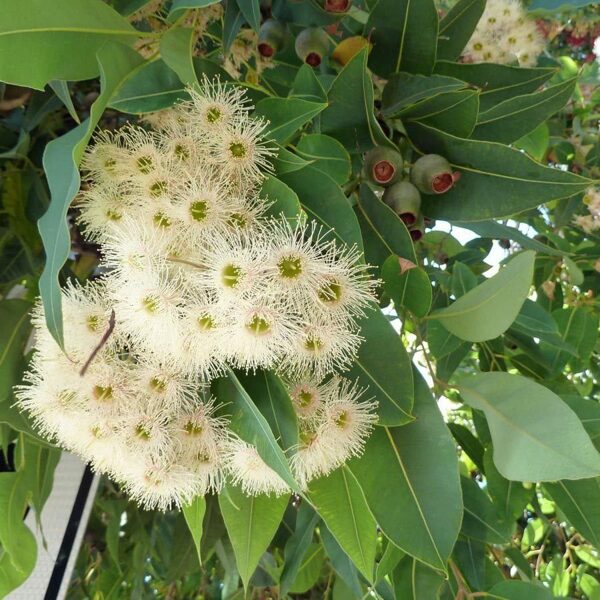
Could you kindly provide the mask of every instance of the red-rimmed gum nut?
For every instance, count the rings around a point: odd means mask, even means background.
[[[321,3],[325,11],[332,13],[343,13],[348,11],[352,3],[352,0],[325,0],[321,2]]]
[[[411,181],[422,193],[429,194],[442,194],[451,189],[460,176],[459,173],[453,173],[450,163],[444,157],[434,154],[429,154],[423,156],[416,161],[412,167],[410,177]]]
[[[267,19],[262,25],[259,31],[258,42],[257,48],[260,55],[266,58],[271,58],[283,47],[285,38],[285,26],[280,22],[274,19]]]
[[[388,186],[396,182],[401,176],[403,165],[403,159],[401,154],[394,149],[384,146],[378,146],[366,152],[365,159],[365,171],[370,180],[374,183],[381,186]]]
[[[382,198],[385,203],[397,214],[407,227],[414,225],[417,221],[421,205],[421,195],[419,191],[413,184],[408,181],[400,181],[385,189]]]
[[[413,226],[409,228],[409,233],[413,242],[418,242],[423,237],[424,233],[424,219],[422,214],[420,214],[417,219],[417,220]]]
[[[310,66],[314,68],[318,67],[321,63],[324,56],[328,53],[329,45],[329,39],[327,35],[322,29],[316,28],[308,28],[300,32],[297,37],[295,43],[295,49],[296,53],[301,60]]]

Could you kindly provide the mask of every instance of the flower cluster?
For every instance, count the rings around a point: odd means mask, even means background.
[[[577,215],[574,219],[574,223],[584,231],[584,232],[589,234],[600,229],[600,189],[596,188],[589,188],[586,193],[583,200],[588,210],[588,215]]]
[[[535,21],[529,18],[520,0],[488,0],[485,10],[472,36],[463,53],[463,61],[468,62],[517,63],[521,66],[532,66],[536,64],[537,58],[544,49],[545,41],[538,29]]]
[[[190,90],[191,99],[151,119],[154,131],[131,125],[115,133],[102,133],[83,161],[88,185],[78,202],[82,232],[102,249],[101,276],[83,285],[69,284],[63,291],[64,353],[47,330],[41,302],[35,309],[36,349],[27,383],[17,391],[20,406],[31,413],[42,433],[85,458],[98,470],[110,474],[141,505],[160,508],[187,503],[196,495],[218,490],[227,478],[249,494],[288,492],[288,486],[260,457],[256,448],[237,437],[228,424],[226,401],[211,398],[210,383],[216,377],[231,375],[232,368],[248,371],[265,368],[279,373],[287,383],[300,425],[299,445],[291,450],[291,467],[301,485],[327,473],[360,452],[374,421],[374,403],[361,400],[362,390],[337,375],[352,362],[360,342],[357,321],[373,298],[373,282],[357,250],[336,244],[332,236],[315,225],[269,216],[270,205],[257,194],[273,152],[263,140],[264,123],[249,116],[249,107],[239,89],[206,80],[195,90]]]

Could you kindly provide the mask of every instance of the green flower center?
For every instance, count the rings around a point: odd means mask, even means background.
[[[258,315],[254,315],[250,321],[246,325],[246,329],[252,333],[258,336],[264,335],[270,331],[271,327],[268,321],[262,317]]]
[[[88,315],[87,319],[86,320],[86,324],[89,331],[94,332],[98,331],[98,330],[100,323],[100,317],[97,315]]]
[[[105,213],[106,217],[110,220],[113,221],[118,221],[122,218],[122,214],[116,210],[114,209],[107,209]]]
[[[318,293],[319,299],[323,302],[329,302],[334,303],[340,301],[342,297],[343,291],[342,287],[340,283],[335,281],[330,281],[321,287]]]
[[[164,392],[166,388],[166,384],[165,380],[159,377],[155,376],[150,379],[150,387],[157,392],[160,393]]]
[[[220,120],[222,116],[222,112],[221,111],[218,107],[214,106],[209,108],[206,112],[206,118],[209,123],[213,124],[219,120]]]
[[[314,398],[314,394],[308,390],[301,390],[298,396],[298,400],[300,405],[305,408],[309,406],[313,403]]]
[[[185,160],[189,159],[190,155],[189,151],[183,144],[179,143],[175,145],[174,149],[174,153],[177,158],[181,160]]]
[[[241,279],[242,275],[242,269],[234,264],[230,264],[225,266],[222,270],[221,275],[222,282],[224,286],[231,288],[235,288],[239,283]]]
[[[191,420],[186,423],[184,427],[184,431],[189,435],[194,436],[199,436],[203,431],[203,427],[199,424]]]
[[[149,174],[153,169],[153,160],[151,156],[142,156],[137,159],[136,163],[139,171],[144,174]]]
[[[164,180],[158,180],[150,185],[149,190],[151,196],[155,198],[159,197],[166,193],[168,186],[167,182]]]
[[[142,303],[143,307],[150,313],[154,313],[158,310],[159,306],[159,299],[155,296],[150,295],[143,298]]]
[[[156,213],[153,218],[153,220],[156,226],[164,228],[170,227],[172,225],[172,221],[170,217],[168,217],[165,213],[161,211]]]
[[[193,219],[199,222],[205,220],[208,214],[208,202],[201,200],[196,200],[190,207],[190,213]]]
[[[150,432],[148,428],[145,424],[141,423],[136,426],[135,431],[136,436],[140,438],[142,440],[146,441],[150,439]]]
[[[302,262],[300,257],[290,256],[283,258],[278,262],[278,266],[279,272],[282,278],[289,279],[293,279],[299,277],[302,273]]]
[[[113,399],[113,390],[111,386],[104,386],[96,385],[93,389],[93,394],[96,400],[101,401],[108,401]]]
[[[349,416],[347,411],[343,411],[335,418],[335,423],[339,428],[343,428],[348,424],[349,420]]]
[[[215,328],[216,324],[214,318],[208,314],[204,314],[197,318],[197,322],[201,330],[207,331]]]
[[[107,158],[104,162],[104,169],[110,172],[113,172],[115,167],[116,167],[117,161],[113,158]]]
[[[317,352],[324,347],[324,342],[314,334],[309,334],[306,339],[304,345],[306,350],[313,352]]]
[[[235,158],[244,158],[247,153],[247,148],[243,143],[239,142],[235,142],[230,144],[229,148],[231,155]]]
[[[246,227],[248,223],[247,217],[241,213],[233,213],[229,219],[229,225],[236,226],[242,228]]]

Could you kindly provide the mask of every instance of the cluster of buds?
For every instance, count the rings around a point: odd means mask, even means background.
[[[590,234],[596,231],[600,230],[600,189],[596,188],[589,188],[586,193],[583,199],[584,204],[587,208],[589,214],[583,215],[577,215],[574,219],[574,224],[582,229],[585,233]]]
[[[250,108],[239,89],[206,80],[190,93],[190,100],[149,118],[154,130],[131,125],[115,133],[102,133],[84,158],[87,186],[78,201],[80,226],[86,238],[98,244],[102,255],[100,277],[83,285],[69,285],[63,290],[64,350],[59,347],[47,329],[41,302],[35,308],[36,349],[26,384],[17,390],[18,403],[31,414],[41,432],[119,482],[132,498],[150,509],[186,504],[196,495],[219,491],[225,479],[238,484],[249,494],[289,492],[287,485],[260,457],[255,447],[238,438],[228,425],[227,399],[211,397],[211,382],[235,368],[247,371],[266,369],[279,373],[287,383],[301,424],[299,445],[291,450],[290,462],[298,481],[307,486],[311,478],[330,472],[361,449],[374,420],[374,404],[361,398],[363,392],[339,376],[353,360],[361,340],[357,322],[374,298],[374,283],[358,250],[337,245],[315,225],[268,215],[270,204],[258,195],[273,153],[263,138],[265,123],[250,116]]]
[[[404,162],[401,153],[391,148],[382,146],[378,146],[368,152],[365,157],[365,171],[368,178],[374,183],[385,188],[381,199],[395,212],[408,228],[413,242],[421,239],[424,233],[425,219],[421,212],[421,194],[438,195],[448,192],[460,178],[460,172],[453,172],[450,163],[444,157],[434,154],[423,155],[411,166],[409,179],[403,179]]]

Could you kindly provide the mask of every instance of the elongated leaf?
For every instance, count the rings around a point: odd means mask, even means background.
[[[591,182],[587,178],[539,164],[520,151],[497,143],[461,139],[421,124],[408,123],[409,134],[421,151],[440,154],[446,157],[461,176],[455,186],[441,198],[424,197],[422,210],[425,215],[434,218],[462,221],[478,221],[509,216],[532,208],[555,199],[570,197],[588,188]],[[478,201],[475,205],[469,200],[477,196]]]
[[[516,256],[496,275],[471,290],[448,307],[434,312],[431,317],[441,321],[445,328],[457,337],[466,341],[479,342],[496,338],[513,323],[530,291],[535,255],[532,251],[526,251]]]
[[[435,63],[438,28],[438,14],[433,0],[380,0],[371,11],[365,30],[370,32],[373,45],[369,65],[374,72],[383,77],[402,71],[416,73],[431,74]]]
[[[295,481],[284,453],[278,444],[268,422],[258,409],[250,396],[233,371],[230,371],[228,377],[219,379],[216,384],[217,395],[225,401],[232,404],[231,429],[243,440],[250,444],[255,445],[260,456],[294,491],[299,491],[298,485]]]
[[[359,484],[353,474],[346,467],[342,467],[325,477],[320,478],[310,483],[309,499],[324,521],[330,531],[343,549],[366,579],[370,582],[374,582],[374,571],[377,540],[377,524],[370,511]]]
[[[432,353],[438,360],[448,355],[456,350],[465,343],[462,340],[452,334],[438,321],[433,320],[428,322],[427,327],[427,340],[429,348]]]
[[[136,114],[150,113],[170,107],[179,100],[188,98],[184,86],[175,72],[161,59],[145,64],[131,74],[110,100],[110,106],[122,112]]]
[[[503,581],[493,586],[488,593],[489,597],[495,600],[553,600],[555,597],[548,589],[541,584],[536,584],[523,581]]]
[[[301,157],[313,163],[314,167],[324,172],[341,185],[347,182],[351,173],[350,157],[342,144],[332,137],[320,134],[303,135],[295,149]]]
[[[350,559],[339,545],[334,537],[323,522],[319,528],[321,540],[333,567],[335,571],[351,591],[352,597],[358,600],[364,597],[358,571]]]
[[[80,181],[78,166],[94,129],[110,99],[132,70],[141,63],[141,58],[133,50],[121,45],[106,45],[98,52],[98,61],[101,71],[101,93],[93,105],[88,119],[65,135],[51,142],[46,146],[43,162],[51,193],[51,205],[38,223],[46,254],[46,263],[39,283],[41,296],[44,306],[46,322],[50,332],[60,345],[63,346],[63,330],[60,289],[58,281],[59,272],[66,261],[70,250],[70,237],[66,219],[68,208],[79,189]]]
[[[482,237],[498,239],[506,238],[514,241],[524,248],[534,250],[540,254],[544,254],[554,256],[562,256],[566,254],[565,252],[541,242],[524,234],[515,227],[511,227],[495,221],[482,221],[480,222],[455,222],[456,226],[467,228]]]
[[[600,478],[594,478],[575,481],[559,481],[555,483],[545,483],[544,487],[573,526],[590,542],[597,548],[600,544]]]
[[[273,160],[273,165],[275,174],[278,175],[284,174],[288,172],[292,172],[303,168],[309,165],[313,161],[308,161],[282,147],[277,147],[277,155]]]
[[[417,261],[413,243],[407,228],[402,221],[391,208],[378,199],[367,185],[363,184],[360,189],[359,199],[356,210],[365,245],[365,257],[368,263],[381,267],[390,255],[396,255],[416,263]]]
[[[193,499],[191,503],[182,507],[183,514],[191,535],[197,552],[199,563],[202,564],[201,547],[201,542],[203,530],[203,521],[206,511],[206,501],[204,496],[198,496]]]
[[[326,108],[327,104],[309,101],[296,98],[266,98],[258,102],[254,115],[258,117],[264,117],[269,123],[266,129],[266,134],[272,139],[283,144],[290,138],[303,126]]]
[[[294,594],[303,594],[309,591],[317,584],[325,562],[324,550],[322,545],[313,542],[309,547],[302,560],[299,570],[295,579],[290,588],[290,592]]]
[[[491,108],[500,102],[518,95],[526,94],[536,91],[556,73],[556,69],[550,68],[525,68],[487,63],[459,63],[440,60],[435,64],[435,73],[455,78],[471,84],[481,89],[480,102],[480,109],[484,111]]]
[[[431,283],[426,272],[418,266],[403,271],[402,265],[397,256],[388,257],[383,266],[381,272],[386,293],[392,298],[397,313],[404,306],[416,316],[422,318],[429,312],[432,300],[432,292]]]
[[[303,559],[312,541],[315,528],[320,519],[319,515],[310,507],[308,503],[302,503],[299,508],[296,520],[296,526],[294,532],[288,539],[285,546],[285,561],[280,580],[280,596],[284,599],[295,580],[299,570]]]
[[[509,144],[529,133],[551,116],[564,107],[572,95],[578,78],[573,78],[549,87],[543,91],[516,97],[506,100],[480,114],[475,128],[472,134],[472,139],[494,141]]]
[[[394,426],[410,422],[413,418],[411,414],[414,399],[413,382],[410,360],[399,336],[379,308],[371,308],[365,317],[359,321],[361,335],[364,339],[359,349],[358,355],[348,375],[362,387],[368,389],[368,394],[378,402],[379,424]],[[381,348],[385,348],[385,360],[381,359]]]
[[[249,25],[258,33],[260,26],[261,17],[259,0],[237,0],[238,7]]]
[[[377,428],[367,442],[363,457],[350,461],[349,466],[364,491],[368,504],[380,527],[389,539],[407,553],[437,569],[445,570],[447,561],[457,537],[463,513],[456,448],[425,382],[417,372],[415,376],[415,421],[400,428]],[[385,480],[385,494],[381,489]]]
[[[486,0],[459,0],[444,17],[440,22],[437,49],[437,60],[454,60],[458,59],[472,35],[482,15],[486,5]]]
[[[79,124],[80,120],[73,103],[67,81],[55,80],[49,82],[49,85],[56,95],[60,99],[75,122]]]
[[[172,23],[180,15],[181,11],[188,9],[204,8],[217,3],[221,0],[173,0],[173,1],[169,15],[169,19]]]
[[[278,528],[289,499],[287,495],[278,497],[262,495],[251,497],[245,495],[239,488],[226,484],[225,493],[219,494],[219,503],[235,555],[237,568],[246,589],[251,577],[257,566],[261,557],[269,545]]]
[[[291,89],[289,93],[289,97],[294,97],[315,102],[322,103],[327,102],[327,95],[313,68],[304,63],[298,70]]]
[[[258,409],[266,419],[276,439],[282,448],[287,452],[296,447],[298,443],[298,424],[296,414],[289,396],[281,380],[272,372],[261,370],[252,375],[245,375],[239,374],[238,378]]]
[[[531,4],[528,7],[530,11],[555,11],[561,9],[587,6],[594,3],[594,0],[532,0]]]
[[[376,580],[378,581],[382,579],[387,575],[392,572],[395,567],[406,554],[391,542],[388,540],[380,560],[377,562],[376,573]]]
[[[476,90],[465,89],[440,93],[430,98],[425,99],[410,107],[405,108],[402,112],[403,121],[415,122],[427,125],[456,136],[466,138],[470,136],[476,124],[479,110],[479,94]]]
[[[54,0],[50,2],[43,0],[5,0],[2,4],[2,18],[0,22],[0,81],[42,90],[47,82],[54,80],[82,80],[94,78],[101,72],[96,56],[104,44],[110,41],[130,41],[140,34],[117,12],[101,0]]]
[[[23,367],[25,346],[30,329],[29,320],[30,303],[24,300],[14,299],[0,301],[0,403],[4,402],[10,397],[12,386],[18,384]]]
[[[394,146],[383,133],[379,124],[375,118],[373,105],[374,101],[372,80],[367,70],[367,49],[363,49],[354,56],[338,75],[331,85],[328,92],[328,106],[321,115],[321,132],[327,134],[336,139],[351,153],[361,152],[377,145]]]
[[[225,12],[223,24],[223,37],[222,42],[223,46],[223,50],[225,54],[229,53],[232,44],[244,22],[244,18],[239,9],[237,2],[228,2],[225,8]]]
[[[292,220],[297,219],[301,212],[301,208],[299,199],[296,193],[288,186],[274,176],[269,176],[264,180],[259,193],[260,197],[271,203],[267,212],[267,214],[277,217],[284,215],[285,219]]]
[[[349,246],[355,246],[362,251],[363,245],[359,226],[349,201],[344,195],[340,188],[331,177],[311,165],[302,169],[280,175],[280,179],[296,192],[306,213],[321,224],[325,230],[331,232],[328,237]],[[315,194],[315,190],[319,190],[319,194]],[[324,197],[328,201],[323,201]]]
[[[195,40],[195,34],[193,29],[189,28],[172,28],[163,35],[160,42],[160,49],[161,55],[164,61],[178,76],[182,83],[186,85],[192,85],[197,83],[196,74],[193,61],[193,47]]]
[[[438,591],[445,579],[443,573],[433,569],[411,557],[404,557],[394,571],[392,578],[394,585],[395,598],[406,600],[418,600],[427,598],[434,599],[438,597]]]
[[[510,541],[512,533],[512,523],[499,514],[492,502],[474,480],[461,477],[461,483],[465,513],[461,530],[461,534],[485,543],[504,544]]]
[[[493,458],[498,471],[507,479],[515,481],[552,481],[562,479],[581,479],[600,475],[600,456],[575,413],[556,394],[531,380],[518,375],[497,372],[479,374],[463,380],[459,387],[460,393],[467,403],[485,413],[490,430],[494,447]]]
[[[383,114],[388,117],[400,117],[404,111],[412,107],[423,100],[431,98],[443,93],[465,89],[468,84],[455,78],[438,75],[427,76],[402,72],[394,75],[385,86],[382,98]]]

